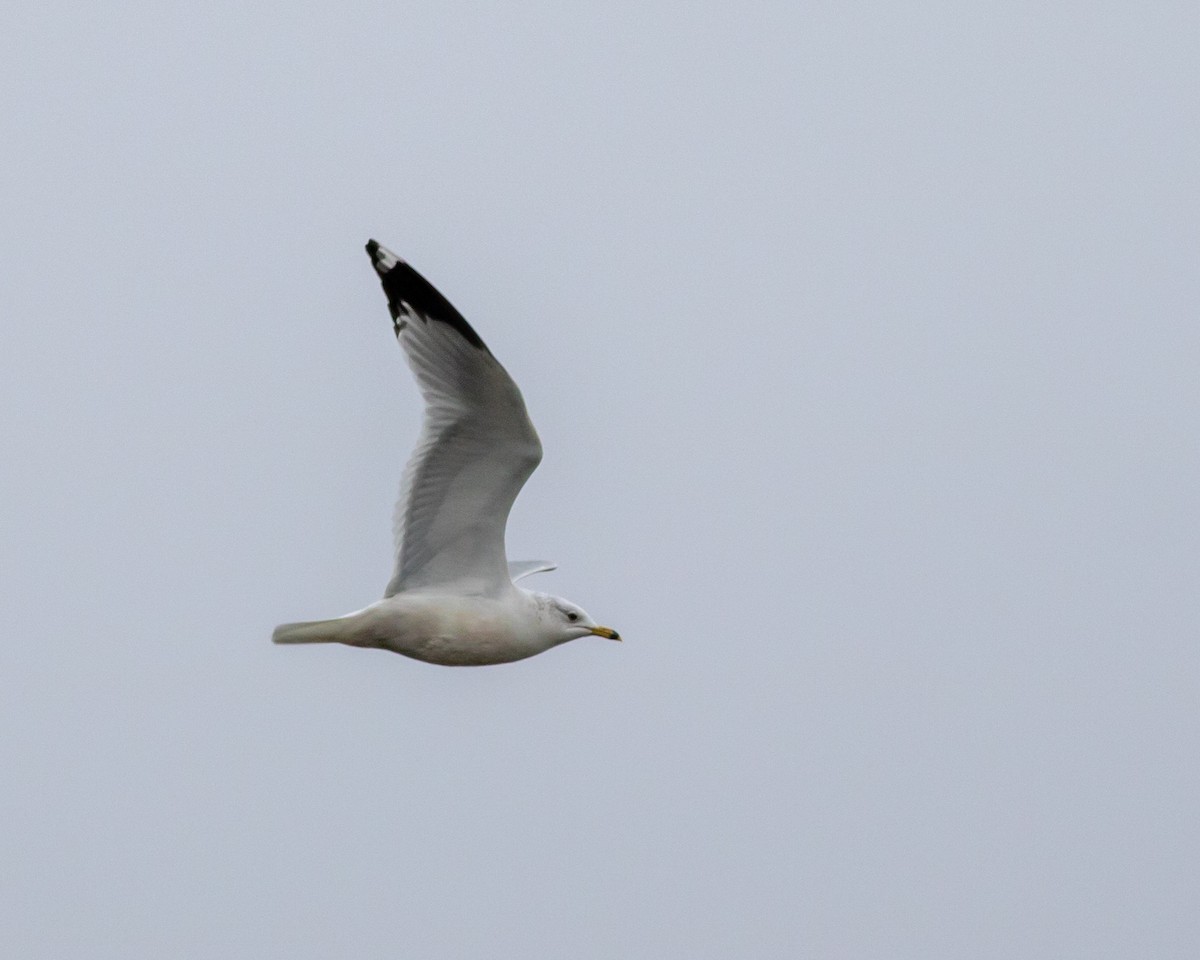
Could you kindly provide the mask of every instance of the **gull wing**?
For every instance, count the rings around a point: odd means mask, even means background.
[[[528,561],[510,561],[507,566],[510,578],[514,583],[522,578],[539,573],[553,571],[559,566],[554,561],[534,560]]]
[[[384,596],[415,589],[445,589],[456,593],[495,594],[511,586],[503,543],[507,516],[520,489],[541,460],[541,445],[516,384],[459,312],[406,262],[371,239],[366,248],[386,293],[396,335],[427,405],[421,435],[406,468],[395,515],[396,568]]]

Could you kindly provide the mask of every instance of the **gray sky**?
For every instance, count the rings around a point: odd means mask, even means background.
[[[1200,16],[1194,3],[739,3],[215,3],[195,5],[41,3],[7,9],[0,32],[1,492],[3,499],[0,677],[0,942],[17,958],[422,957],[1194,958],[1200,950],[1197,357]],[[267,640],[277,621],[336,615],[375,600],[389,576],[391,503],[421,412],[362,245],[372,235],[410,259],[464,311],[522,387],[547,452],[510,523],[510,554],[562,562],[539,586],[573,598],[628,642],[578,641],[516,666],[457,671],[349,648],[274,648]]]

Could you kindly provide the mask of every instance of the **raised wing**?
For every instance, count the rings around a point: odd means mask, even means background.
[[[427,406],[421,436],[406,468],[395,516],[397,564],[384,596],[405,590],[447,588],[459,593],[495,594],[510,585],[504,546],[505,524],[516,495],[542,458],[541,446],[516,384],[457,310],[408,264],[371,239],[366,248],[386,294],[397,338],[404,351]]]

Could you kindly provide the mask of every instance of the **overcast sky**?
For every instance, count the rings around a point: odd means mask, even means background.
[[[7,8],[0,31],[0,496],[0,679],[0,943],[23,960],[508,958],[1193,958],[1200,954],[1200,580],[1199,301],[1200,11],[1194,3],[559,3],[51,3]],[[511,516],[509,554],[561,562],[535,585],[572,598],[627,641],[580,640],[513,666],[454,670],[346,647],[272,647],[276,622],[338,615],[377,599],[390,575],[392,500],[422,412],[362,244],[372,235],[410,260],[466,314],[521,386],[547,453]]]

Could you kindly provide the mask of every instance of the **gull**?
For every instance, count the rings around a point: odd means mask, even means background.
[[[275,629],[272,640],[280,644],[331,643],[387,650],[433,664],[467,666],[498,664],[524,659],[589,634],[619,641],[617,631],[596,624],[584,610],[566,599],[517,587],[516,580],[557,568],[551,561],[506,561],[505,524],[516,495],[542,459],[542,448],[517,385],[460,313],[409,264],[372,239],[365,247],[386,295],[394,330],[426,403],[422,431],[404,474],[394,520],[396,564],[383,598],[361,610],[333,619],[283,624]]]

